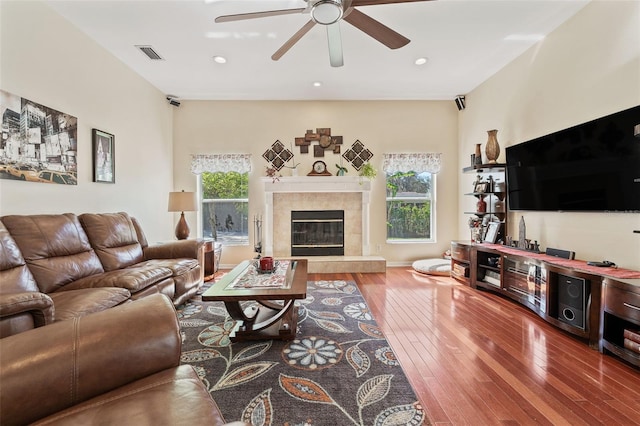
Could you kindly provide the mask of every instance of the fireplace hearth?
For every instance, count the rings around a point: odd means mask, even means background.
[[[291,254],[294,256],[327,256],[331,255],[344,256],[344,210],[306,210],[304,211],[291,211]]]

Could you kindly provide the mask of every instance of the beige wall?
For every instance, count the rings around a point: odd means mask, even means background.
[[[385,179],[380,176],[372,183],[371,208],[371,241],[372,253],[384,256],[389,264],[408,263],[414,259],[441,255],[456,235],[457,219],[457,183],[458,175],[457,152],[457,109],[452,101],[388,101],[370,102],[258,101],[254,102],[212,101],[184,101],[174,115],[174,132],[175,154],[174,173],[176,187],[192,190],[196,189],[197,179],[189,170],[190,154],[231,153],[252,153],[252,172],[250,176],[250,218],[261,212],[264,201],[258,177],[264,176],[267,163],[261,156],[277,139],[289,147],[296,137],[303,136],[306,130],[330,126],[333,135],[342,135],[344,139],[343,151],[358,139],[375,154],[370,163],[380,171],[383,152],[443,152],[443,168],[437,179],[437,244],[386,244]],[[252,246],[224,248],[222,264],[231,265],[253,255]],[[294,147],[295,161],[303,163],[299,166],[300,174],[308,174],[315,159],[312,153],[300,155],[298,147]],[[340,157],[330,152],[323,159],[334,174]],[[197,215],[190,214],[187,219],[191,224]],[[356,175],[356,171],[350,166],[348,175]],[[282,169],[282,174],[290,174],[290,170]]]
[[[546,38],[472,92],[467,95],[467,109],[460,113],[459,128],[459,168],[467,166],[475,143],[486,143],[486,129],[499,129],[498,139],[502,148],[500,161],[504,161],[504,147],[531,139],[640,104],[640,1],[593,1],[574,17]],[[623,267],[640,269],[640,234],[632,234],[633,229],[640,229],[640,214],[558,213],[517,212],[510,215],[510,235],[517,235],[517,226],[520,216],[524,216],[527,227],[527,238],[539,240],[543,248],[550,247],[574,250],[577,258],[588,260],[611,260]],[[458,194],[469,192],[473,176],[464,175],[460,180]],[[468,240],[467,218],[459,213],[459,236]],[[460,212],[470,209],[468,197],[460,196]]]
[[[173,237],[172,231],[176,218],[166,211],[168,192],[173,190],[172,161],[172,110],[160,92],[83,34],[47,6],[35,1],[15,2],[1,1],[0,5],[1,23],[1,44],[0,89],[78,117],[78,186],[0,180],[0,215],[72,212],[76,213],[126,211],[140,219],[150,241],[163,240]],[[116,184],[92,183],[91,131],[94,127],[115,135]]]

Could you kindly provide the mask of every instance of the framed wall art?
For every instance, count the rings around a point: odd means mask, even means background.
[[[114,135],[108,133],[94,128],[92,134],[93,144],[92,148],[93,166],[93,181],[100,183],[115,183],[115,148]]]
[[[72,185],[77,185],[76,175],[77,171],[77,118],[73,116],[0,89],[0,112],[2,123],[2,138],[0,142],[0,173],[0,179]]]

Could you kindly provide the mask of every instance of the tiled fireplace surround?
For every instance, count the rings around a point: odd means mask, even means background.
[[[286,257],[291,255],[291,228],[290,219],[292,210],[345,210],[345,257],[368,256],[370,252],[369,233],[370,192],[371,185],[368,180],[357,177],[335,176],[301,176],[299,177],[282,177],[275,181],[269,178],[261,178],[264,186],[265,201],[263,221],[263,254],[278,257]]]

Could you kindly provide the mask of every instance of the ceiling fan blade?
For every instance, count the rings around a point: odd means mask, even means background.
[[[315,26],[315,22],[312,20],[310,20],[300,29],[275,52],[272,56],[272,60],[277,61],[296,43],[312,28]]]
[[[330,63],[332,67],[340,67],[344,65],[342,43],[339,22],[335,23],[327,26],[327,35],[329,51]]]
[[[351,6],[354,7],[364,6],[377,5],[388,4],[407,3],[418,2],[433,1],[435,0],[352,0]]]
[[[410,42],[410,40],[369,16],[355,9],[351,8],[345,15],[344,20],[383,44],[391,49],[396,49],[404,46]]]
[[[260,12],[256,12],[219,16],[214,19],[216,23],[228,22],[260,18],[300,13],[306,12],[306,8],[297,8],[295,9],[291,9],[275,10]]]

